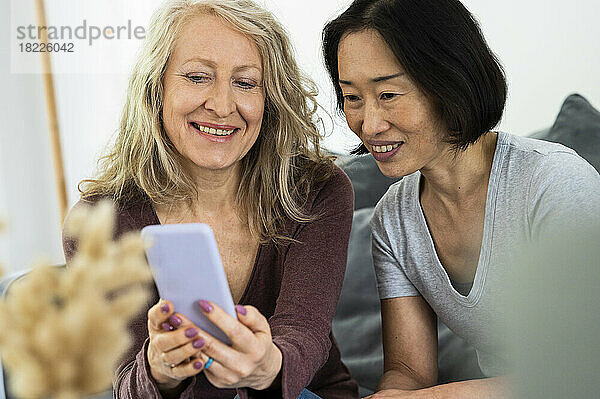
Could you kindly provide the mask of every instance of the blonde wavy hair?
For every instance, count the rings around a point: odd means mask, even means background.
[[[179,35],[186,23],[198,15],[207,14],[218,16],[254,41],[262,57],[265,97],[265,107],[261,129],[257,141],[242,161],[242,174],[237,196],[238,204],[245,215],[251,232],[263,242],[287,238],[284,232],[284,224],[287,217],[299,222],[308,222],[316,215],[308,215],[303,208],[305,199],[313,185],[330,177],[333,172],[332,158],[321,151],[316,98],[317,92],[315,84],[301,73],[294,58],[292,46],[285,30],[272,14],[249,0],[177,0],[165,2],[153,15],[147,36],[129,82],[127,97],[116,141],[108,154],[100,159],[98,177],[80,182],[80,189],[83,199],[98,196],[110,196],[116,201],[132,200],[143,191],[154,203],[163,204],[186,202],[191,206],[198,194],[194,185],[182,166],[182,160],[163,128],[161,119],[163,99],[163,76]]]

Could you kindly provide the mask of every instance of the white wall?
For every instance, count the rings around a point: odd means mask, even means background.
[[[491,47],[500,58],[507,72],[509,83],[509,98],[501,129],[518,134],[526,134],[551,125],[565,96],[578,91],[600,109],[600,83],[597,72],[600,68],[600,26],[597,22],[600,6],[597,0],[577,0],[573,2],[532,0],[520,1],[465,0],[465,4],[478,18]],[[36,253],[47,253],[55,263],[62,262],[59,221],[47,129],[42,83],[39,74],[10,74],[9,52],[13,50],[9,38],[14,32],[0,29],[0,46],[3,62],[0,68],[3,93],[0,100],[0,110],[4,126],[0,134],[0,213],[9,215],[10,231],[0,237],[0,262],[9,263],[12,269],[25,268]],[[55,82],[70,204],[76,202],[78,196],[76,186],[81,179],[92,175],[96,161],[105,144],[116,130],[125,92],[127,77],[136,52],[119,47],[108,56],[95,56],[90,61],[90,69],[75,73],[57,74]],[[334,151],[345,152],[356,140],[333,111],[332,90],[324,69],[320,49],[321,29],[326,21],[337,14],[349,2],[344,0],[268,0],[261,2],[275,12],[288,29],[295,44],[299,63],[316,81],[321,90],[320,102],[334,117],[335,125],[327,124],[328,132],[334,131],[325,140],[325,145]],[[81,18],[117,21],[128,18],[145,25],[152,10],[159,4],[159,0],[112,0],[77,2],[73,0],[47,0],[48,25],[82,13]],[[8,9],[11,2],[1,0],[1,26],[10,26]],[[32,3],[13,0],[13,7],[27,7],[21,13],[34,13]],[[55,59],[55,66],[66,69],[70,63]]]
[[[524,135],[552,124],[565,97],[569,94],[578,92],[588,99],[596,108],[600,108],[600,25],[597,20],[600,15],[600,2],[596,0],[576,0],[570,1],[548,0],[506,0],[502,1],[464,0],[464,3],[480,22],[481,26],[491,48],[499,57],[506,70],[509,86],[509,95],[506,110],[500,128],[519,135]]]
[[[10,73],[9,22],[9,13],[5,12],[8,5],[4,2],[0,14],[0,52],[2,59],[0,66],[0,124],[0,215],[6,216],[7,230],[0,237],[0,261],[8,271],[23,268],[39,255],[44,254],[56,261],[61,260],[60,234],[58,202],[54,189],[54,179],[41,76],[37,75],[16,75]],[[23,2],[23,7],[29,12],[33,12],[33,2]]]

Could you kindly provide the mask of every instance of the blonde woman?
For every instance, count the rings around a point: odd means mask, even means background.
[[[320,136],[313,120],[316,106],[313,85],[301,76],[284,30],[271,14],[247,0],[168,1],[154,14],[146,42],[132,75],[118,138],[111,153],[103,158],[98,178],[84,182],[81,202],[93,203],[102,198],[112,198],[117,205],[117,235],[153,224],[202,222],[210,225],[214,231],[238,313],[237,321],[197,293],[205,314],[229,336],[234,345],[228,347],[194,325],[165,298],[159,300],[156,290],[149,313],[138,316],[130,329],[135,344],[118,369],[113,387],[116,398],[201,397],[211,398],[256,397],[314,397],[341,398],[358,397],[357,388],[340,359],[339,351],[331,334],[331,323],[343,279],[354,197],[349,180],[319,149]],[[65,254],[69,260],[77,244],[65,237]]]

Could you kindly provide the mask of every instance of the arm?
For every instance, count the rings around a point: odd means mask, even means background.
[[[378,385],[377,390],[396,388],[413,390],[435,385],[437,381],[437,332],[435,315],[425,300],[419,296],[385,299],[381,301],[383,343],[384,351],[384,374]]]
[[[510,392],[508,388],[508,377],[500,377],[457,382],[436,386],[437,380],[437,339],[436,318],[434,313],[422,297],[402,297],[382,300],[382,313],[384,356],[384,374],[378,385],[378,392],[368,397],[373,399],[388,398],[429,398],[506,398],[510,397]]]
[[[131,341],[131,345],[121,360],[115,374],[113,382],[115,398],[136,398],[143,397],[147,398],[176,397],[189,385],[187,381],[171,390],[161,386],[161,388],[154,382],[146,356],[148,345],[148,327],[146,311],[144,309],[130,321],[128,328]],[[63,248],[68,268],[77,251],[77,240],[69,236],[63,231]],[[115,238],[134,227],[122,228],[130,225],[131,220],[117,212]],[[80,200],[72,209],[83,206],[93,206],[96,201],[88,201]],[[153,294],[149,301],[147,308],[159,299],[154,285],[151,290]],[[66,219],[65,224],[69,223],[69,214]],[[137,225],[134,220],[133,226]]]
[[[347,177],[339,169],[317,196],[309,213],[320,215],[317,220],[301,225],[293,237],[300,242],[290,244],[284,262],[281,288],[274,314],[269,321],[273,335],[273,341],[281,351],[283,358],[281,377],[282,397],[295,399],[311,381],[316,373],[327,360],[331,344],[329,336],[331,329],[331,323],[342,286],[347,256],[347,249],[351,227],[353,211],[353,194],[351,185]]]
[[[281,283],[274,314],[269,321],[252,306],[237,306],[238,320],[226,314],[221,308],[210,302],[200,301],[204,314],[231,339],[232,346],[228,346],[198,328],[198,335],[203,341],[198,359],[206,365],[210,356],[213,360],[209,369],[203,371],[209,381],[218,388],[237,388],[241,398],[269,396],[281,396],[287,399],[296,399],[327,359],[331,345],[330,335],[331,323],[342,284],[353,209],[352,190],[346,176],[339,172],[316,194],[309,213],[318,216],[314,221],[300,225],[292,236],[297,242],[291,243],[287,248],[281,248],[280,257],[282,263],[272,266],[282,272]],[[164,352],[165,348],[152,344],[152,332],[149,349],[158,348],[155,352]],[[176,314],[185,323],[189,322],[184,315]],[[160,359],[153,363],[157,369],[161,366]],[[153,357],[148,350],[148,357],[151,365]],[[274,389],[269,393],[259,392],[268,389]]]
[[[417,390],[402,390],[392,389],[380,391],[364,399],[465,399],[477,398],[496,399],[506,399],[511,397],[511,391],[509,387],[511,383],[510,379],[506,376],[464,381],[450,383]]]

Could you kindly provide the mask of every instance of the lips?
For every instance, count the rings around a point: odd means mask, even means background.
[[[404,142],[400,141],[401,142],[367,142],[370,146],[370,151],[374,158],[378,161],[383,162],[388,160],[392,158],[403,146]]]
[[[194,122],[190,122],[189,124],[197,130],[201,132],[218,136],[227,136],[232,134],[235,132],[236,128],[232,126],[222,125],[215,125],[211,124]]]
[[[398,147],[401,143],[396,143],[394,144],[382,145],[378,145],[372,146],[372,150],[375,152],[380,153],[385,153],[389,152]]]
[[[212,142],[218,143],[222,143],[230,141],[236,134],[240,129],[234,126],[224,125],[219,125],[201,122],[191,121],[189,125],[196,133]]]

